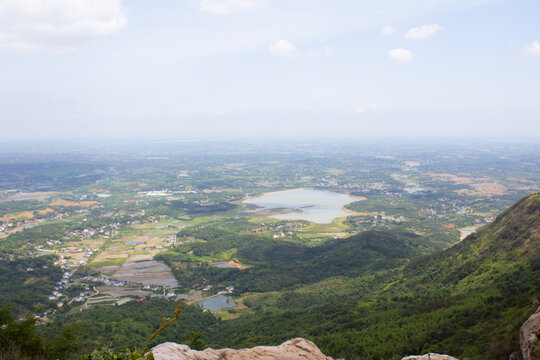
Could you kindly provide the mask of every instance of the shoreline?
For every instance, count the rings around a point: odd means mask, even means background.
[[[239,201],[242,203],[243,203],[247,200],[263,196],[270,194],[275,194],[284,193],[302,190],[316,190],[312,188],[296,188],[294,189],[290,189],[273,191],[265,192],[258,195],[248,196]]]
[[[351,210],[345,207],[345,205],[340,208],[343,210],[343,211],[352,215],[360,215],[361,213]]]
[[[379,215],[379,213],[375,212],[359,212],[345,208],[343,205],[342,210],[351,214],[351,215],[366,216],[372,216]]]
[[[283,220],[305,220],[319,225],[319,223],[298,217],[284,218],[280,216],[291,214],[303,212],[296,209],[279,208],[273,209],[266,209],[263,207],[252,203],[246,202],[252,199],[257,198],[271,194],[279,194],[297,191],[307,190],[320,191],[326,191],[347,196],[353,200],[339,207],[345,213],[344,216],[338,216],[331,221],[324,224],[330,224],[341,218],[356,215],[371,215],[371,214],[359,212],[346,208],[347,205],[355,202],[355,200],[360,201],[367,200],[367,198],[362,196],[353,195],[348,191],[322,190],[311,188],[302,187],[300,188],[281,190],[266,192],[256,195],[245,197],[244,199],[237,201],[239,204],[255,206],[255,209],[247,211],[256,215],[259,216]]]
[[[348,195],[350,197],[361,200],[367,200],[367,198],[362,196],[352,195],[349,191],[345,191],[343,192],[339,192],[337,193],[342,193]]]
[[[214,294],[216,295],[207,296],[209,297],[202,298],[198,300],[194,300],[189,302],[185,302],[188,304],[186,305],[191,305],[210,299],[221,295],[223,294]]]
[[[208,264],[210,265],[225,264],[233,266],[237,269],[241,270],[244,269],[249,268],[249,266],[241,264],[238,260],[234,259],[228,261],[224,261],[212,262]]]
[[[363,200],[367,200],[367,198],[362,196],[353,195],[348,191],[329,190],[312,188],[313,187],[304,188],[306,187],[302,187],[300,188],[290,189],[265,192],[258,195],[248,196],[238,201],[242,203],[243,203],[247,200],[263,196],[270,194],[277,194],[298,191],[307,190],[322,191],[326,191],[335,193],[339,194],[343,194],[355,199]]]

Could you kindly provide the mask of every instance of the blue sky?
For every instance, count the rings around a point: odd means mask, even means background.
[[[109,138],[137,137],[168,138],[270,135],[361,136],[540,136],[540,2],[536,0],[242,0],[0,0],[0,118],[2,139]]]

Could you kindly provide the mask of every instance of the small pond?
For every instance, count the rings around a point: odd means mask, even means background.
[[[207,309],[213,312],[217,312],[223,308],[233,307],[237,304],[233,302],[231,296],[223,295],[218,295],[218,296],[197,302],[196,304],[202,306],[203,309]]]
[[[219,268],[236,268],[236,266],[234,265],[223,263],[220,263],[216,264],[211,264],[211,266]]]

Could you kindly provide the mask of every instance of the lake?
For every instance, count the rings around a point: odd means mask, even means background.
[[[204,310],[205,308],[213,312],[217,312],[223,308],[233,307],[237,304],[233,302],[231,296],[223,295],[219,295],[196,303],[196,304],[202,306]]]
[[[345,205],[359,200],[355,198],[345,194],[322,190],[304,189],[296,189],[294,190],[282,191],[266,193],[260,196],[244,200],[243,203],[257,206],[255,211],[268,212],[272,213],[267,217],[286,220],[305,220],[317,223],[332,223],[336,218],[353,215],[341,209]]]
[[[211,264],[211,266],[219,268],[236,268],[236,266],[231,264],[223,263],[220,263],[216,264]]]

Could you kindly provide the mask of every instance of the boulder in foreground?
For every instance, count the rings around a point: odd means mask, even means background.
[[[289,340],[278,346],[259,346],[252,348],[235,350],[233,349],[222,349],[216,350],[209,348],[202,351],[193,350],[188,346],[169,342],[158,345],[151,350],[155,360],[246,360],[250,359],[269,360],[334,360],[330,357],[325,356],[313,342],[300,338]]]
[[[449,355],[443,355],[435,353],[427,353],[429,354],[421,355],[413,355],[402,358],[401,360],[459,360]]]
[[[531,360],[540,359],[540,306],[536,311],[523,325],[520,330],[520,342],[522,354],[524,360]]]

